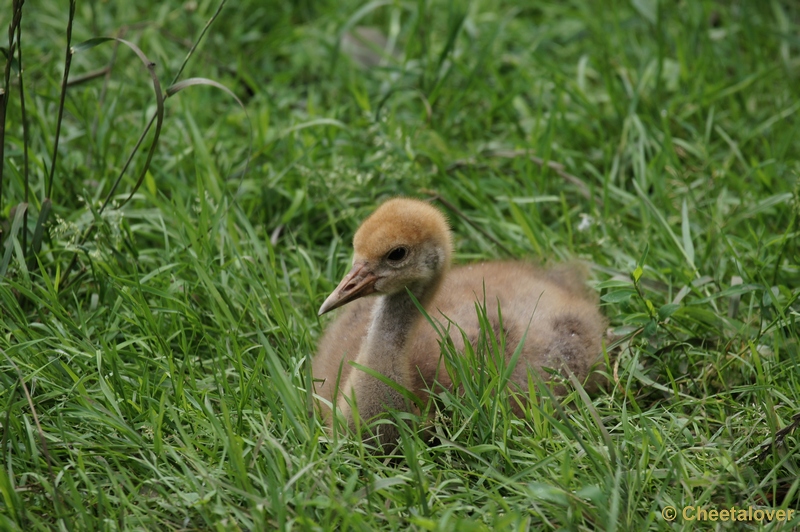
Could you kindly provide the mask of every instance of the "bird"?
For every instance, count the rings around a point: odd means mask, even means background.
[[[486,318],[494,330],[505,335],[506,361],[510,359],[520,342],[524,342],[510,377],[510,385],[526,392],[529,381],[528,371],[536,371],[543,380],[553,379],[553,371],[570,372],[593,388],[602,380],[596,373],[586,380],[602,356],[602,342],[607,322],[599,310],[597,298],[586,286],[583,268],[569,263],[546,269],[524,260],[489,261],[452,267],[453,238],[449,222],[441,211],[426,201],[400,196],[383,203],[361,223],[353,238],[353,266],[319,308],[319,316],[344,306],[321,337],[316,355],[312,360],[312,374],[323,420],[330,429],[333,423],[332,406],[338,409],[353,430],[356,426],[354,403],[360,420],[369,422],[386,414],[389,410],[414,411],[402,393],[370,373],[381,374],[427,402],[434,387],[454,388],[441,356],[440,334],[418,309],[417,302],[450,338],[457,351],[463,352],[466,340],[476,346],[482,332],[475,303],[485,305]],[[395,443],[400,433],[392,423],[382,423],[373,434],[381,445]],[[352,363],[371,369],[365,372]],[[520,414],[519,402],[514,410]]]

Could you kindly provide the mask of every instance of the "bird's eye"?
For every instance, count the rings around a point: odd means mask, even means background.
[[[402,260],[407,256],[408,252],[405,247],[397,247],[389,252],[386,257],[390,261],[394,262],[398,262]]]

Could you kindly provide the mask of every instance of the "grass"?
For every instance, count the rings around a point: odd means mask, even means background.
[[[136,44],[149,60],[164,92],[189,58],[177,81],[198,77],[225,85],[242,103],[215,87],[191,85],[165,99],[162,128],[151,129],[102,213],[101,208],[158,105],[148,69],[128,46],[110,41],[72,55],[68,80],[111,67],[69,87],[60,105],[69,8],[52,0],[23,6],[20,30],[23,74],[20,88],[18,55],[10,67],[0,203],[0,437],[0,530],[220,529],[609,530],[715,529],[721,523],[663,519],[666,507],[800,509],[797,416],[800,411],[800,238],[800,98],[800,12],[793,2],[600,2],[430,1],[408,2],[243,2],[227,5],[199,38],[220,5],[206,2],[81,3],[76,6],[71,46],[96,37],[117,36]],[[402,422],[402,443],[393,457],[372,454],[358,440],[328,439],[311,409],[309,360],[325,323],[315,311],[347,269],[354,229],[381,199],[400,194],[438,198],[455,226],[458,262],[512,255],[550,262],[578,256],[592,264],[604,311],[621,340],[608,348],[613,390],[590,398],[578,388],[559,401],[538,386],[524,418],[512,416],[497,389],[503,368],[473,382],[457,357],[449,362],[468,390],[461,396],[443,394],[433,444]],[[375,67],[361,68],[339,40],[359,26],[378,27],[394,46]],[[736,530],[796,528],[796,523],[750,521],[725,524]]]

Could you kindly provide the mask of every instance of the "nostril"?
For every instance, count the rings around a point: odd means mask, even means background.
[[[348,283],[343,289],[343,291],[349,291],[355,288],[356,284],[354,283]]]

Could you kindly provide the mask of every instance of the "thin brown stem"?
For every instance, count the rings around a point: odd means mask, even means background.
[[[532,162],[540,166],[545,166],[553,170],[567,182],[577,187],[579,194],[590,200],[595,201],[598,205],[602,207],[603,203],[602,199],[598,197],[593,197],[589,187],[581,179],[574,175],[567,172],[563,164],[550,160],[546,161],[527,150],[493,150],[482,153],[481,156],[512,159],[525,157]],[[447,167],[448,172],[464,166],[473,166],[478,164],[476,158],[472,158],[456,160]]]
[[[20,111],[23,134],[23,169],[24,191],[24,203],[29,205],[30,186],[29,177],[29,138],[28,123],[25,102],[25,97],[23,77],[24,70],[23,65],[21,38],[21,25],[17,23],[16,32],[16,41],[18,45],[18,52],[17,50],[19,71],[18,77],[19,83]],[[22,234],[22,249],[27,250],[28,222],[28,213],[26,212],[23,219]]]
[[[105,67],[88,72],[82,75],[73,77],[68,80],[67,85],[69,87],[73,87],[90,81],[103,76],[104,76],[111,71],[111,65]]]
[[[5,139],[5,128],[7,107],[10,96],[10,82],[11,70],[14,57],[18,44],[18,40],[14,37],[19,35],[19,28],[21,19],[23,0],[14,0],[12,20],[9,26],[9,43],[4,72],[3,86],[0,90],[0,161],[5,161],[4,157]],[[3,205],[3,188],[4,164],[0,164],[0,211],[2,211]],[[0,243],[3,241],[2,232],[0,229]]]
[[[72,44],[72,31],[76,8],[77,0],[70,0],[70,6],[67,30],[67,39],[65,55],[65,66],[62,80],[61,89],[56,126],[56,130],[54,135],[53,152],[47,184],[45,197],[52,199],[52,189],[57,159],[59,142],[67,89],[67,85],[72,58],[73,53]]]
[[[175,84],[181,75],[186,65],[203,39],[207,31],[219,15],[221,12],[227,0],[222,0],[219,5],[215,13],[209,19],[198,37],[188,52],[172,81],[171,85]]]

